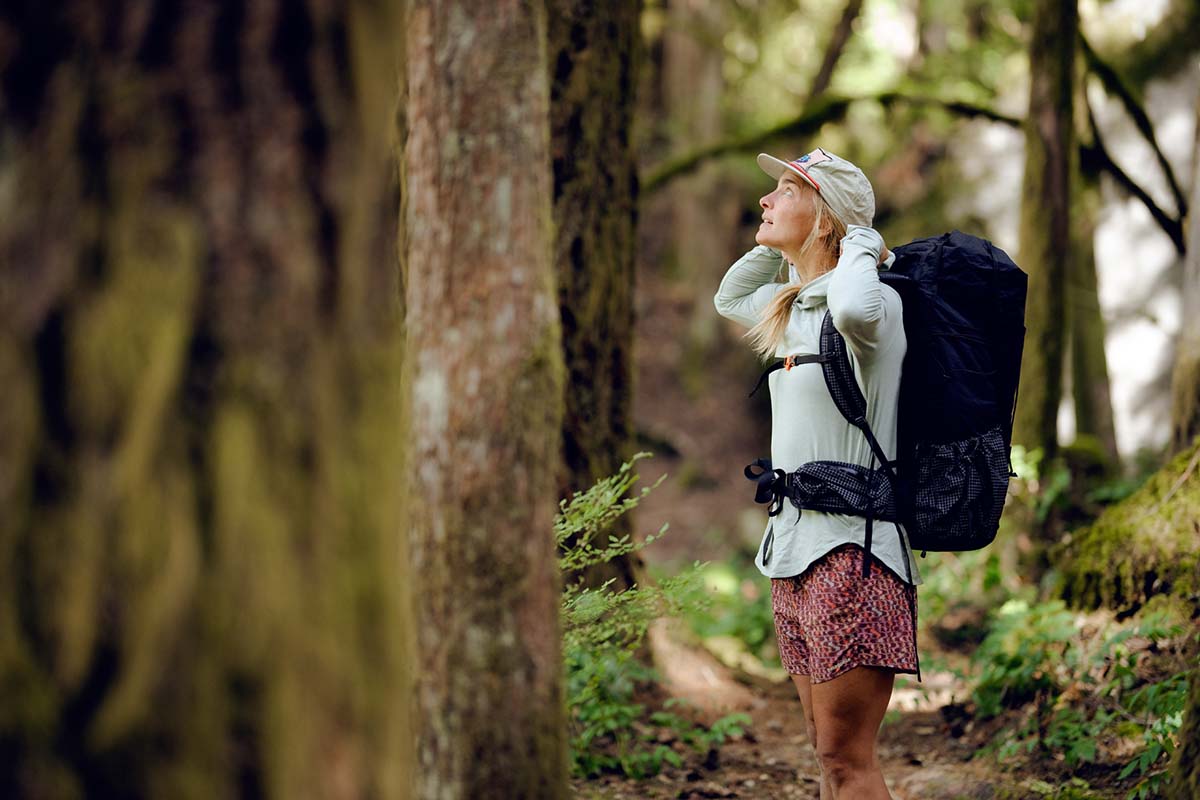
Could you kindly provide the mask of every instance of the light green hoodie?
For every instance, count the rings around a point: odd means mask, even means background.
[[[819,333],[826,310],[831,312],[834,325],[846,340],[848,356],[867,403],[868,422],[888,458],[896,458],[898,398],[902,363],[907,348],[899,294],[878,279],[879,257],[885,244],[873,228],[851,225],[843,242],[837,267],[804,285],[795,301],[782,343],[775,356],[819,352]],[[830,396],[819,364],[807,364],[771,373],[768,379],[772,408],[771,467],[790,472],[813,460],[836,460],[870,467],[874,461],[866,437],[841,415]],[[799,575],[824,554],[844,543],[864,544],[866,518],[804,509],[797,520],[797,509],[787,501],[778,515],[769,518],[755,561],[761,573],[771,578]],[[730,266],[713,300],[719,314],[748,328],[757,323],[770,300],[787,284],[776,282],[784,259],[779,251],[759,244]],[[903,581],[907,581],[904,559],[909,559],[913,584],[922,584],[915,557],[893,523],[877,520],[873,524],[871,552]],[[881,266],[886,270],[894,262],[894,253]],[[790,279],[799,280],[793,266]]]

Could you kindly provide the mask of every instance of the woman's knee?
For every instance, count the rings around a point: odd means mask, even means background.
[[[866,747],[844,744],[839,748],[818,741],[817,756],[822,772],[835,787],[854,777],[874,770],[878,767],[873,746]]]

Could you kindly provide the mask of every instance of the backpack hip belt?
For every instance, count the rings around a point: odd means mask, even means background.
[[[791,472],[773,468],[770,459],[758,459],[744,469],[745,477],[756,482],[755,502],[768,505],[768,516],[776,516],[782,512],[784,500],[790,501],[797,510],[797,521],[803,509],[863,516],[872,513],[875,519],[893,522],[901,522],[896,496],[883,469],[871,470],[858,464],[836,461],[812,461]]]

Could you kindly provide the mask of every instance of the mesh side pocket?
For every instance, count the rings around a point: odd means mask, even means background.
[[[914,548],[943,551],[971,550],[986,546],[994,539],[1003,507],[1008,483],[1007,455],[999,426],[977,435],[949,443],[926,443],[919,446],[917,454],[917,480],[913,509],[920,537]]]

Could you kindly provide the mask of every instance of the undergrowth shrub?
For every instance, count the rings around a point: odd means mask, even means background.
[[[1024,707],[1028,710],[1018,725],[1000,732],[983,751],[1004,760],[1018,753],[1041,753],[1061,758],[1068,767],[1098,761],[1098,743],[1120,737],[1133,741],[1132,753],[1117,778],[1123,779],[1136,774],[1140,779],[1127,795],[1129,800],[1156,797],[1165,779],[1165,769],[1176,746],[1187,699],[1190,668],[1176,671],[1166,677],[1148,681],[1138,675],[1139,662],[1151,646],[1182,664],[1190,648],[1186,626],[1171,622],[1166,611],[1152,611],[1121,623],[1110,620],[1086,637],[1081,634],[1082,616],[1068,610],[1060,599],[1037,604],[1022,596],[1006,602],[994,615],[988,635],[972,657],[974,676],[972,696],[978,718],[987,719],[1012,708]]]
[[[703,753],[725,741],[726,737],[740,735],[750,718],[743,714],[728,715],[705,727],[670,711],[648,709],[644,703],[635,702],[638,687],[661,679],[654,669],[641,663],[635,655],[651,622],[660,616],[677,617],[687,608],[701,608],[710,601],[703,589],[701,571],[707,565],[697,562],[678,575],[659,578],[655,584],[613,592],[610,579],[598,588],[585,588],[580,581],[565,588],[562,600],[562,625],[572,768],[575,775],[591,778],[607,770],[638,778],[657,775],[665,762],[680,767],[683,758],[658,735],[665,728],[671,732],[667,737]],[[610,535],[601,547],[595,543],[620,515],[633,508],[667,477],[665,473],[652,485],[631,496],[625,495],[639,478],[632,470],[634,462],[651,454],[640,451],[617,472],[561,503],[555,525],[561,571],[568,573],[642,549],[667,532],[667,524],[640,542]],[[682,704],[679,700],[668,700],[664,709]]]

